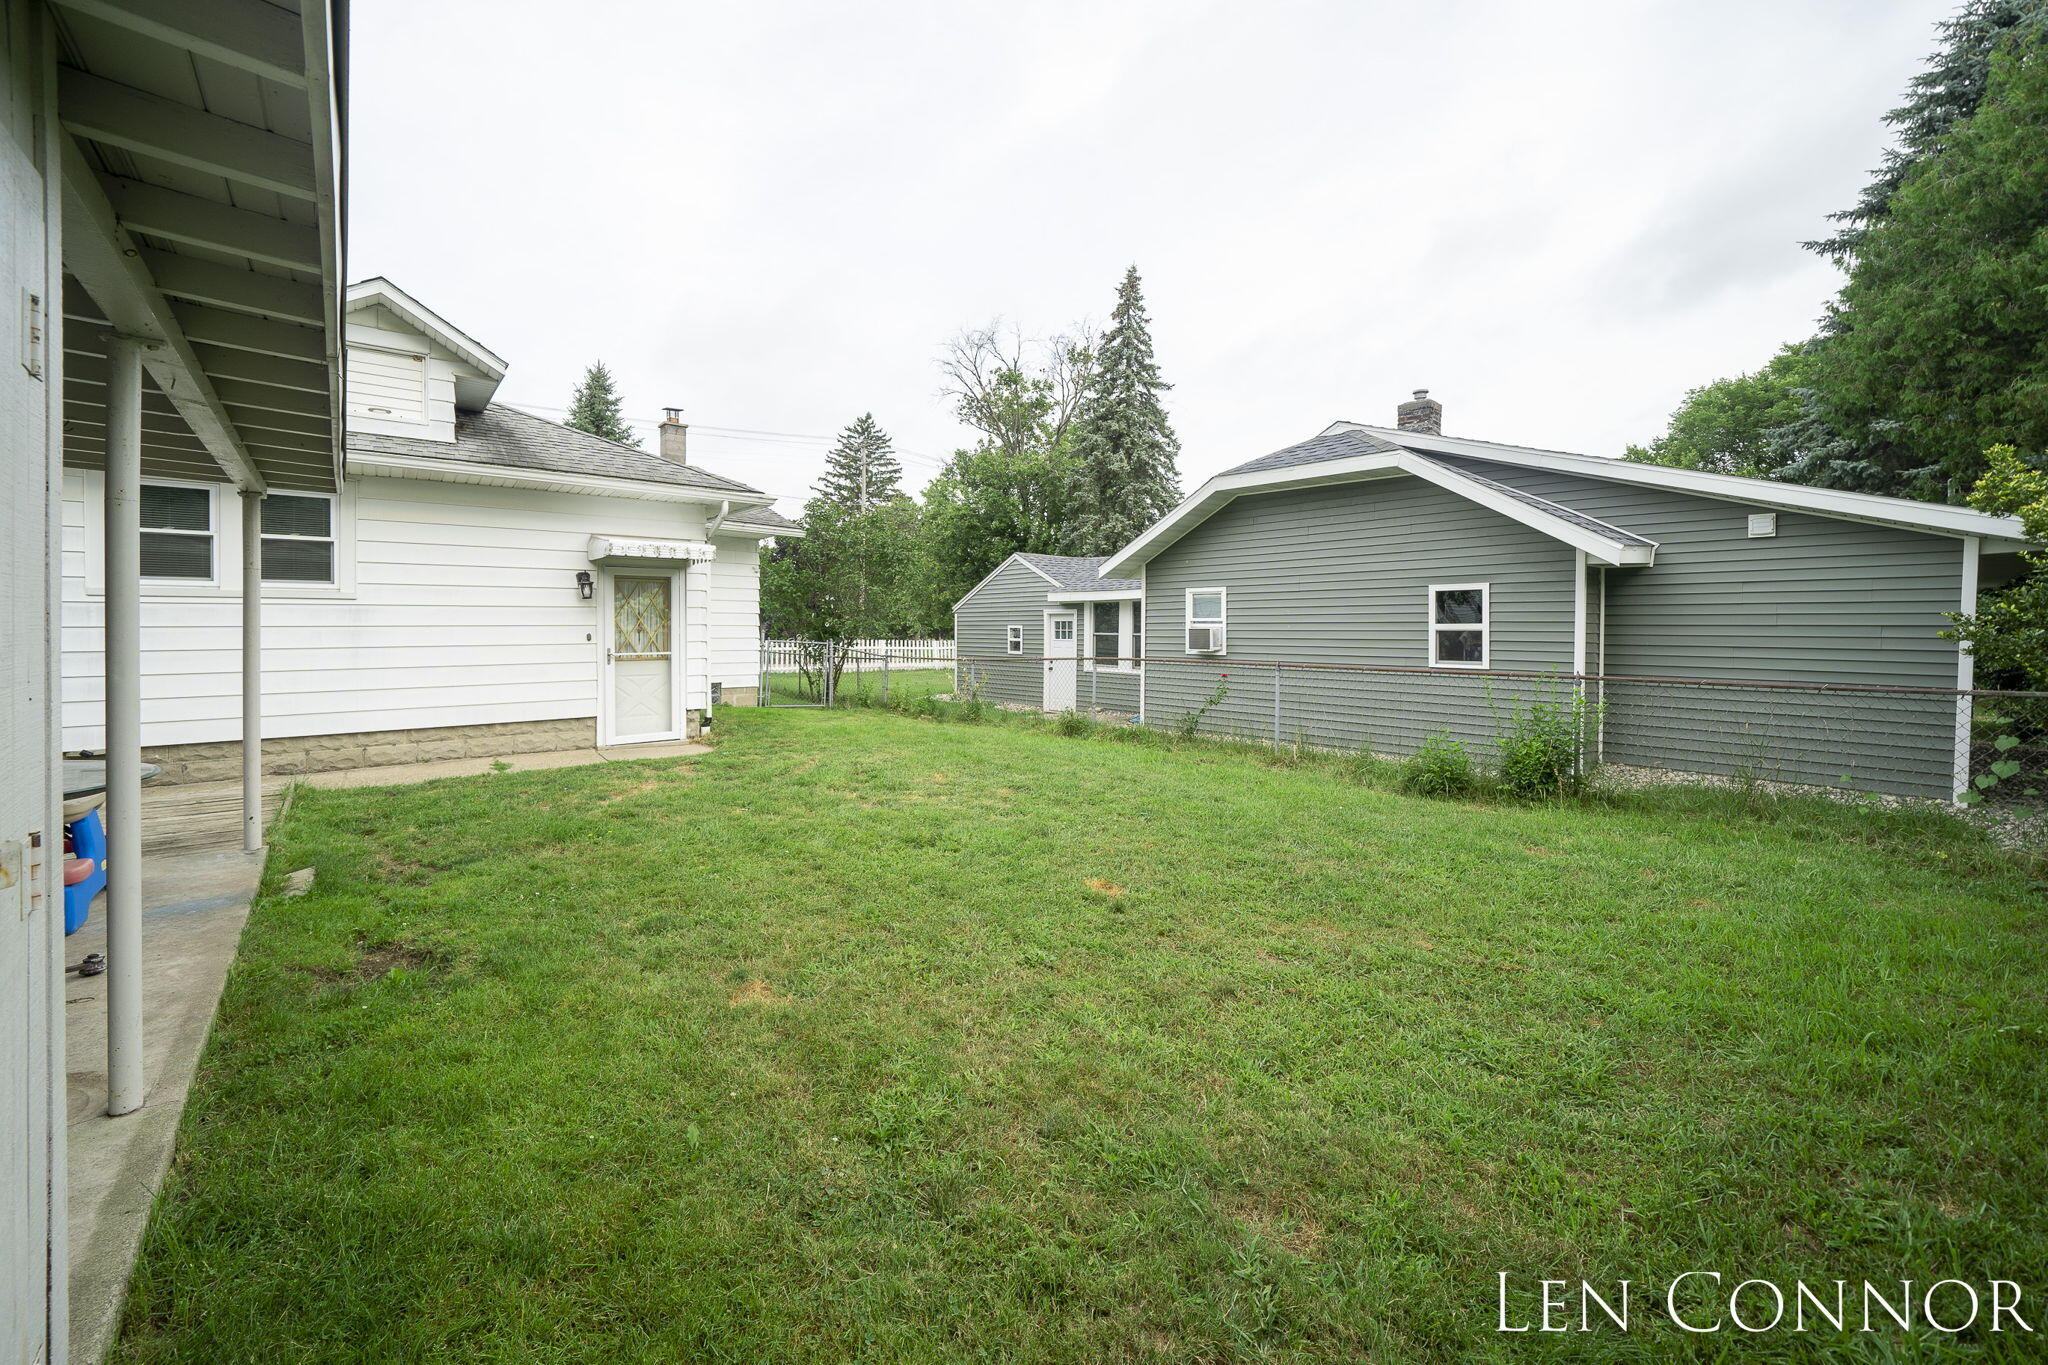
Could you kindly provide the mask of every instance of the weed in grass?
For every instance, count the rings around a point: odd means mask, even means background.
[[[1069,709],[1059,713],[1054,722],[1054,728],[1057,733],[1067,738],[1087,738],[1093,735],[1098,727],[1096,721],[1074,709]]]
[[[1398,780],[1401,789],[1414,794],[1443,798],[1463,796],[1472,792],[1478,783],[1469,751],[1465,745],[1451,736],[1448,731],[1440,731],[1427,737],[1401,765]]]

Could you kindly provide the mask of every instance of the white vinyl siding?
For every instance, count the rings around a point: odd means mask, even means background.
[[[404,423],[423,426],[427,423],[427,357],[423,354],[408,354],[352,343],[347,349],[347,413],[350,418]]]
[[[591,568],[586,547],[592,534],[694,539],[704,536],[703,509],[695,505],[560,494],[485,485],[370,478],[351,481],[356,578],[352,592],[281,585],[265,592],[265,733],[274,737],[586,717],[597,714],[599,604],[581,599],[574,574]],[[231,591],[156,592],[144,599],[144,742],[151,745],[229,740],[239,737],[239,598]],[[74,472],[66,478],[64,509],[64,742],[67,748],[98,747],[101,742],[103,601],[86,593],[87,527],[100,513],[95,483]],[[753,579],[753,544],[734,542],[714,564],[690,568],[684,587],[685,707],[702,708],[708,696],[707,637],[723,655],[720,682],[752,684],[758,626],[727,595]]]

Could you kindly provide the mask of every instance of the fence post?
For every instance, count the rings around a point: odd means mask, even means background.
[[[1282,727],[1281,712],[1282,666],[1277,661],[1274,665],[1273,700],[1273,724],[1272,747],[1277,752],[1281,746],[1281,731]]]
[[[885,649],[882,656],[882,666],[881,703],[885,708],[888,704],[890,653]]]

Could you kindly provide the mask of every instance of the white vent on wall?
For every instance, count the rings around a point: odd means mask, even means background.
[[[1190,625],[1187,629],[1187,651],[1193,653],[1221,653],[1224,649],[1224,628],[1220,626]]]
[[[1750,514],[1747,519],[1748,536],[1753,538],[1772,537],[1777,536],[1777,514],[1773,513]]]

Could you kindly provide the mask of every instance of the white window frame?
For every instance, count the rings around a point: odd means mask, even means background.
[[[1013,655],[1021,655],[1023,651],[1023,643],[1025,627],[1020,624],[1011,624],[1006,627],[1006,652]]]
[[[1133,620],[1134,611],[1139,605],[1135,599],[1114,599],[1086,603],[1090,628],[1087,633],[1087,651],[1083,658],[1083,668],[1088,671],[1135,673],[1142,667],[1135,658],[1142,653],[1142,641],[1138,639]],[[1093,611],[1103,607],[1115,607],[1117,611],[1117,661],[1109,664],[1099,664],[1094,652],[1096,634]]]
[[[229,543],[223,527],[221,485],[182,479],[144,477],[139,486],[198,489],[206,493],[208,504],[208,529],[204,534],[210,543],[210,575],[202,578],[180,578],[143,574],[141,583],[173,591],[221,587],[224,571],[224,561],[233,548]],[[143,526],[141,532],[198,537],[200,532],[171,530]]]
[[[1184,613],[1181,635],[1184,652],[1193,657],[1211,658],[1227,656],[1228,636],[1227,618],[1228,614],[1227,587],[1216,586],[1212,587],[1195,587],[1186,589],[1184,597]],[[1199,652],[1186,649],[1187,630],[1190,626],[1213,625],[1224,629],[1226,646],[1223,651]],[[1218,615],[1213,618],[1197,618],[1194,612],[1194,600],[1197,595],[1217,595],[1221,604]]]
[[[331,545],[330,578],[325,581],[263,578],[266,594],[279,589],[333,589],[340,583],[342,571],[341,500],[336,494],[307,490],[277,490],[277,495],[321,499],[329,504],[329,533],[326,537],[304,536],[264,532],[259,528],[258,557],[261,562],[262,542],[271,539],[298,541],[324,541]]]
[[[203,487],[212,491],[215,549],[213,580],[142,578],[141,589],[143,596],[195,600],[240,600],[242,517],[238,496],[229,484],[146,476],[144,484]],[[331,527],[335,537],[334,582],[316,583],[266,580],[263,594],[265,601],[296,598],[353,600],[357,597],[356,500],[353,484],[345,484],[338,494],[320,493],[333,499],[334,511]],[[92,600],[104,598],[104,475],[98,470],[66,472],[65,499],[78,498],[83,521],[85,597]]]
[[[1432,584],[1427,587],[1425,601],[1425,620],[1427,627],[1425,646],[1428,666],[1437,669],[1473,671],[1485,670],[1490,667],[1491,582],[1466,582],[1447,584]],[[1481,617],[1478,623],[1438,622],[1436,618],[1436,597],[1440,592],[1477,591],[1481,594]],[[1451,631],[1465,632],[1478,629],[1481,637],[1481,658],[1477,661],[1443,661],[1438,658],[1437,638],[1440,633]]]

